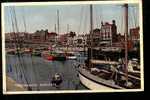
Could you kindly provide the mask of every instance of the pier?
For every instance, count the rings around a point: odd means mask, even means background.
[[[7,76],[6,79],[6,87],[7,85],[6,90],[9,91],[27,91],[27,89],[20,84],[19,85],[16,81],[11,78]]]

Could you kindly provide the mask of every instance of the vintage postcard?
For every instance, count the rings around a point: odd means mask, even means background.
[[[129,92],[144,91],[144,80],[143,37],[142,14],[142,0],[116,0],[111,1],[82,1],[66,2],[36,2],[2,3],[2,41],[3,83],[3,94],[28,94],[35,93],[33,94],[50,93],[79,93],[112,92]]]

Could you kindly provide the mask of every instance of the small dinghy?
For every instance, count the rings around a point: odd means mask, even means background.
[[[57,73],[52,77],[52,82],[51,80],[52,86],[59,86],[62,82],[63,81],[62,78],[61,74]]]

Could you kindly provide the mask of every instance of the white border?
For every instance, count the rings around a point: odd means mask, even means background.
[[[6,63],[5,58],[6,60],[5,56],[6,58],[5,53],[5,37],[4,32],[5,34],[4,29],[5,29],[4,26],[4,7],[2,4],[1,8],[2,7],[1,11],[2,13],[1,22],[2,20],[2,35],[1,33],[2,41],[2,69],[3,73],[2,71],[3,81],[3,92],[5,95],[6,91],[6,66],[5,65]]]
[[[139,20],[140,30],[140,57],[141,71],[141,89],[145,90],[144,89],[144,54],[143,56],[144,51],[143,48],[144,50],[143,36],[143,16],[142,5],[142,1],[140,0],[139,7],[139,18],[140,22]]]
[[[2,10],[1,8],[2,14],[2,55],[3,53],[2,58],[3,67],[2,65],[3,73],[3,94],[43,94],[52,93],[50,94],[59,93],[89,93],[106,92],[135,92],[144,91],[144,69],[143,48],[143,28],[142,11],[142,0],[120,0],[116,1],[72,1],[56,2],[29,2],[13,3],[2,3]],[[6,69],[5,62],[6,64],[5,57],[5,41],[4,28],[5,30],[4,23],[4,7],[7,6],[28,6],[39,5],[37,6],[44,5],[71,5],[88,4],[123,4],[126,3],[130,4],[134,3],[138,3],[139,5],[139,15],[140,35],[140,56],[141,62],[140,60],[141,66],[141,89],[133,89],[117,90],[102,90],[104,91],[98,90],[67,90],[51,91],[53,90],[49,91],[13,91],[15,92],[6,91]]]
[[[57,2],[22,2],[18,3],[20,2],[12,3],[3,3],[4,6],[30,6],[33,5],[31,6],[36,5],[77,5],[81,4],[79,5],[84,4],[116,4],[131,3],[138,3],[141,1],[139,0],[120,0],[116,1],[118,0],[114,1],[113,0],[111,1],[65,1],[61,2],[63,1]]]

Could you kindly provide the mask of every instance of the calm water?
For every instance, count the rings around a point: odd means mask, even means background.
[[[82,85],[81,84],[79,78],[77,75],[77,72],[74,66],[74,64],[78,61],[73,60],[59,61],[48,61],[44,59],[41,57],[36,57],[24,56],[20,58],[22,59],[18,59],[18,57],[14,55],[7,55],[6,58],[6,60],[7,74],[18,83],[22,84],[27,87],[29,85],[32,89],[33,90],[56,90],[59,88],[53,87],[51,86],[50,82],[52,78],[52,76],[56,73],[61,73],[63,78],[63,81],[60,86],[59,90],[82,90],[87,89]],[[79,61],[83,61],[81,58]]]

